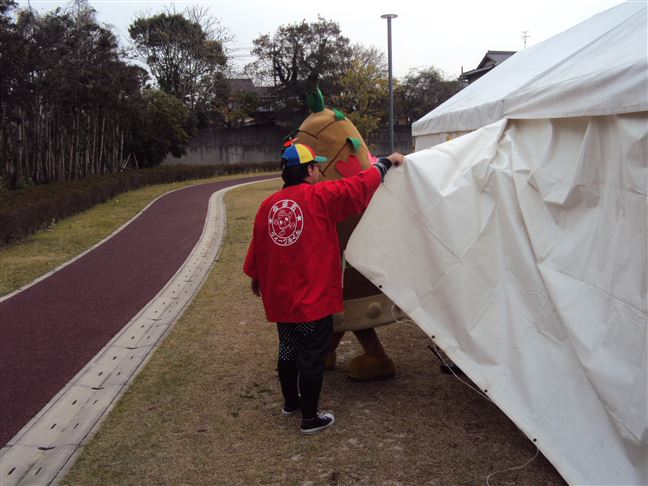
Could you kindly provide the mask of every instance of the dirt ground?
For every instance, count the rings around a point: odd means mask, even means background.
[[[223,250],[200,294],[104,423],[66,479],[64,484],[347,485],[485,485],[488,474],[528,462],[537,449],[496,406],[453,377],[440,373],[438,360],[428,347],[430,340],[414,323],[397,323],[377,329],[398,370],[395,379],[365,383],[350,382],[343,366],[361,351],[353,335],[347,333],[338,350],[338,367],[326,373],[320,407],[335,412],[337,424],[322,433],[306,437],[299,432],[299,417],[284,417],[280,411],[282,403],[276,372],[277,340],[275,327],[265,321],[260,301],[251,294],[241,268],[249,240],[252,218],[260,199],[276,187],[276,183],[263,183],[236,190],[228,196],[228,232]],[[565,482],[541,453],[527,467],[491,477],[490,485],[561,485]]]

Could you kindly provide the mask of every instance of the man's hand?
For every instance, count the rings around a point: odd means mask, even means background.
[[[251,281],[251,289],[252,293],[258,297],[262,296],[261,295],[259,284],[259,283],[257,280],[253,279]]]
[[[405,157],[401,154],[397,152],[395,152],[388,156],[387,158],[391,161],[393,165],[397,167],[403,165],[405,162]]]
[[[405,157],[401,154],[396,152],[386,157],[382,157],[378,160],[374,166],[378,169],[381,174],[381,180],[383,180],[387,172],[392,165],[397,167],[403,165],[405,162]]]

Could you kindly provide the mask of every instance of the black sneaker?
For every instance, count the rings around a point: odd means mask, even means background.
[[[299,402],[294,405],[291,405],[287,403],[285,403],[282,409],[282,414],[286,416],[290,416],[295,414],[301,409],[301,405]]]
[[[335,416],[331,413],[324,413],[319,415],[312,419],[303,419],[301,425],[301,432],[305,434],[314,434],[319,432],[331,426],[335,423]]]

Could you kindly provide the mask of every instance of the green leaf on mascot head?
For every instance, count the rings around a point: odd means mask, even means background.
[[[348,136],[347,141],[352,145],[355,152],[359,151],[362,146],[362,142],[360,138],[349,137]]]
[[[346,116],[342,112],[337,109],[332,110],[334,111],[335,117],[337,121],[345,120],[346,118]]]
[[[314,91],[307,92],[306,101],[307,105],[312,113],[317,113],[323,111],[325,107],[323,95],[318,86],[315,86]]]

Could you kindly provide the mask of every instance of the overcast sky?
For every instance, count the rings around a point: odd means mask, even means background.
[[[344,35],[350,38],[352,42],[377,47],[387,53],[387,21],[380,18],[381,14],[394,13],[399,16],[392,21],[393,72],[395,77],[404,77],[411,68],[434,66],[453,77],[460,75],[462,65],[465,71],[475,68],[488,50],[519,50],[523,48],[522,31],[528,31],[527,47],[538,43],[622,2],[618,0],[493,0],[489,1],[469,0],[406,0],[394,1],[324,0],[320,2],[291,2],[279,0],[201,0],[166,2],[158,1],[90,0],[91,5],[98,11],[98,21],[112,25],[125,46],[128,40],[127,27],[138,13],[157,13],[172,5],[179,11],[190,5],[205,5],[236,38],[229,46],[241,66],[252,59],[249,55],[253,39],[262,34],[273,34],[280,25],[306,20],[313,23],[319,14],[326,19],[338,22]],[[31,6],[40,11],[49,11],[67,2],[48,0],[30,0]],[[18,0],[21,6],[27,6],[28,0]]]

